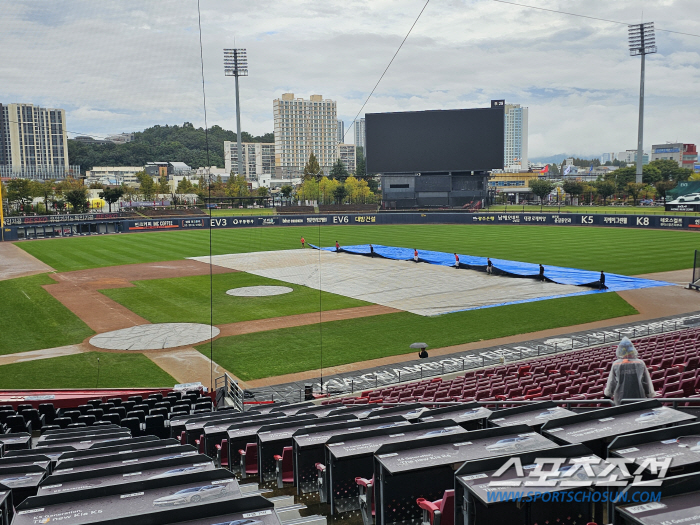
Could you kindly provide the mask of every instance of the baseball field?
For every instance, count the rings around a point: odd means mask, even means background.
[[[270,277],[259,272],[203,263],[201,257],[255,253],[264,262],[269,253],[298,257],[301,237],[317,246],[372,244],[448,252],[634,276],[656,274],[652,278],[664,280],[663,273],[692,268],[696,232],[594,228],[499,225],[360,225],[352,226],[286,227],[155,232],[51,239],[0,244],[0,255],[17,254],[14,272],[0,281],[4,312],[0,329],[0,388],[41,388],[164,386],[195,379],[209,382],[211,356],[217,371],[224,370],[248,383],[328,367],[357,366],[366,361],[406,354],[406,360],[413,358],[409,345],[421,340],[438,349],[499,338],[595,323],[617,324],[620,320],[659,316],[673,307],[679,286],[570,296],[435,315],[420,315],[382,303],[381,298],[382,261],[374,262],[372,277],[363,276],[367,295],[342,294],[299,284],[282,270]],[[213,340],[161,349],[106,350],[89,343],[94,335],[160,323],[198,323],[215,326],[219,333]],[[238,298],[225,292],[253,286],[286,286],[293,291],[282,295]],[[345,266],[318,264],[318,275],[351,271],[357,260],[341,253]],[[423,279],[418,268],[411,268],[414,282]],[[693,297],[682,304],[685,309],[694,309]],[[426,282],[444,277],[426,273]]]

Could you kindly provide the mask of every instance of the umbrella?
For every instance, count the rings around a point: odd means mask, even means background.
[[[424,349],[428,347],[428,346],[426,343],[418,342],[410,345],[410,348],[417,349]]]

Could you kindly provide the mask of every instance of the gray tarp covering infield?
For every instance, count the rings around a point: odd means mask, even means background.
[[[212,264],[349,297],[406,311],[423,316],[430,316],[471,309],[550,298],[599,292],[577,286],[538,281],[534,279],[489,275],[479,271],[465,270],[434,264],[417,264],[411,261],[364,257],[346,253],[335,253],[322,250],[300,249],[223,255],[212,257]],[[209,257],[195,257],[200,262],[209,263]],[[257,298],[237,298],[236,300],[261,300]]]

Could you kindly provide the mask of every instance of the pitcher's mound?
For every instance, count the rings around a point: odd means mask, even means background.
[[[292,292],[293,288],[282,286],[251,286],[249,287],[241,287],[228,290],[225,294],[239,297],[260,297],[281,295]]]
[[[98,348],[110,350],[150,350],[170,348],[192,345],[206,341],[216,336],[221,332],[218,328],[203,324],[189,323],[163,323],[159,324],[147,324],[99,334],[90,339],[90,344]]]

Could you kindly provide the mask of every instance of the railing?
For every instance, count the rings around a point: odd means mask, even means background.
[[[509,363],[575,350],[619,342],[623,337],[636,338],[678,331],[691,330],[697,327],[679,328],[679,321],[663,321],[657,324],[615,330],[610,333],[603,332],[601,336],[584,335],[570,337],[571,344],[560,342],[550,345],[544,343],[536,345],[535,349],[503,349],[504,355],[492,358],[480,354],[457,357],[447,356],[435,366],[419,363],[411,366],[420,370],[414,372],[396,371],[395,377],[375,373],[375,382],[373,386],[366,379],[356,386],[354,379],[346,380],[346,388],[341,388],[324,385],[320,393],[330,397],[349,394],[407,382],[419,381],[424,379]],[[279,392],[252,392],[254,401],[275,401],[300,402],[305,399],[305,389],[300,389],[292,394]],[[451,364],[444,361],[453,361]]]
[[[237,411],[242,412],[244,411],[243,401],[244,397],[244,392],[239,386],[237,381],[233,380],[227,373],[221,376],[216,378],[214,386],[216,394],[216,407],[227,404],[234,407]]]

